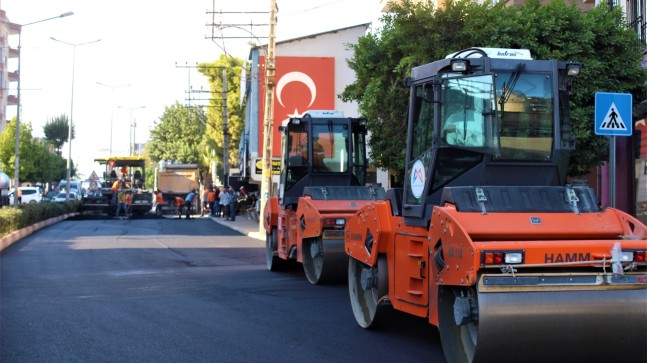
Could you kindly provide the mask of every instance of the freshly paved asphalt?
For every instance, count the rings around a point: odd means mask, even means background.
[[[346,285],[312,286],[299,270],[278,273],[266,271],[263,240],[257,238],[258,223],[239,218],[234,223],[206,218],[181,219],[150,218],[124,220],[79,218],[58,223],[36,232],[15,243],[0,253],[0,362],[332,362],[371,361],[444,362],[437,331],[424,320],[389,311],[378,329],[366,330],[359,328],[352,315]]]

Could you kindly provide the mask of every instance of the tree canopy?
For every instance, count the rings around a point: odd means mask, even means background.
[[[229,145],[228,158],[229,165],[235,164],[238,159],[238,147],[244,125],[244,105],[240,101],[240,79],[243,67],[243,60],[234,58],[223,56],[211,63],[202,63],[198,64],[198,70],[209,79],[210,86],[209,97],[202,95],[196,98],[209,99],[208,105],[205,112],[202,105],[191,105],[183,106],[177,102],[172,106],[166,108],[159,121],[150,132],[150,141],[147,146],[146,151],[149,163],[156,163],[162,160],[169,160],[182,163],[197,163],[205,175],[215,160],[219,167],[218,173],[222,175],[224,135],[223,130],[223,69],[226,69],[227,89],[226,99],[227,105]]]
[[[149,157],[153,162],[157,162],[161,160],[169,160],[184,163],[192,163],[199,164],[200,160],[199,150],[199,146],[202,142],[205,130],[205,115],[201,108],[195,107],[187,108],[177,102],[174,105],[166,107],[163,114],[150,132],[151,141],[147,147],[147,152]]]
[[[43,127],[44,134],[46,139],[55,147],[57,153],[61,156],[61,149],[64,143],[68,141],[69,126],[69,121],[67,115],[61,115],[47,120],[45,125]],[[73,124],[72,127],[72,139],[76,138],[75,137],[75,129]]]
[[[20,147],[19,176],[21,181],[48,182],[60,180],[66,176],[66,160],[59,155],[51,151],[49,146],[45,141],[32,138],[31,124],[27,123],[20,123]],[[14,175],[16,122],[15,119],[8,123],[6,127],[0,135],[0,166],[7,175]],[[71,174],[75,175],[75,170],[71,169]]]
[[[610,11],[601,6],[584,13],[573,4],[569,5],[563,0],[553,0],[544,5],[538,0],[529,0],[522,5],[506,7],[503,2],[478,4],[475,0],[446,0],[443,8],[435,8],[431,2],[415,3],[405,0],[400,4],[391,3],[391,12],[382,16],[383,26],[378,33],[362,36],[357,43],[349,46],[354,53],[348,64],[356,72],[356,80],[346,88],[340,96],[344,101],[357,101],[361,115],[367,117],[370,132],[371,158],[376,166],[400,171],[404,169],[405,156],[407,104],[409,95],[404,82],[413,67],[443,58],[448,54],[470,47],[529,48],[535,59],[556,59],[584,63],[583,73],[574,81],[571,103],[571,113],[576,149],[572,156],[569,172],[573,176],[585,174],[593,166],[598,164],[606,153],[606,138],[594,136],[593,128],[594,96],[595,91],[634,93],[634,102],[639,99],[647,73],[641,66],[642,53],[636,33],[627,28],[620,7]]]
[[[244,126],[244,103],[241,103],[240,92],[240,79],[243,68],[243,63],[241,59],[221,55],[219,59],[212,63],[202,63],[197,67],[201,73],[209,78],[211,96],[207,113],[207,122],[206,137],[203,144],[202,157],[205,163],[215,161],[219,167],[218,174],[222,175],[224,142],[223,121],[223,69],[226,69],[227,89],[226,101],[227,105],[227,129],[229,137],[228,148],[228,165],[237,165],[239,152],[239,146]]]

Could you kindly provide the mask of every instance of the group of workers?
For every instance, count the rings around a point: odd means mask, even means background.
[[[193,212],[194,206],[201,205],[201,212],[200,216],[210,215],[216,217],[221,217],[228,221],[235,221],[237,210],[238,197],[250,196],[242,185],[237,193],[231,186],[219,187],[208,186],[203,191],[199,197],[196,190],[190,191],[184,198],[175,196],[174,200],[175,208],[179,218],[184,214],[186,219],[190,219]],[[111,204],[117,206],[116,210],[115,217],[119,218],[123,210],[123,218],[127,218],[131,216],[132,190],[128,189],[124,181],[121,177],[112,184],[112,199]],[[162,191],[156,190],[154,208],[156,214],[162,215],[162,206],[165,204]]]
[[[178,197],[174,197],[175,210],[181,220],[183,213],[188,220],[193,213],[194,206],[201,205],[201,212],[200,216],[210,215],[216,217],[221,217],[228,221],[235,221],[237,207],[238,197],[247,195],[246,190],[242,186],[238,192],[234,192],[233,188],[226,186],[222,188],[209,186],[203,190],[200,196],[197,195],[197,190],[193,190],[187,194],[186,198]],[[158,190],[156,196],[156,213],[161,215],[161,209],[164,201],[162,192]]]

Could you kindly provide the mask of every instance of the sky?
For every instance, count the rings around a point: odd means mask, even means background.
[[[229,29],[224,35],[250,37],[238,39],[210,39],[222,33],[207,24],[268,24],[270,0],[225,1],[221,0],[115,0],[109,1],[87,0],[0,0],[0,6],[12,23],[26,24],[73,11],[74,15],[23,26],[21,38],[21,122],[31,122],[34,137],[42,137],[44,123],[60,115],[72,115],[76,136],[72,143],[72,158],[82,176],[88,177],[93,170],[99,174],[103,171],[93,162],[94,158],[108,156],[112,137],[112,155],[127,155],[133,129],[137,144],[148,140],[150,130],[169,105],[187,103],[189,84],[193,90],[209,90],[208,81],[193,68],[197,63],[216,61],[224,51],[234,56],[247,60],[251,41],[266,44],[269,27],[265,26],[243,27],[244,30]],[[370,22],[379,15],[379,0],[276,0],[279,9],[276,31],[279,41]],[[17,107],[7,107],[8,120],[15,117]],[[227,14],[227,12],[260,11],[264,14]],[[10,36],[10,46],[17,48],[18,36]],[[9,70],[17,69],[17,60],[9,62]],[[91,43],[74,46],[55,41],[52,37],[71,44]],[[14,82],[10,94],[16,94]],[[64,155],[69,154],[66,143]]]

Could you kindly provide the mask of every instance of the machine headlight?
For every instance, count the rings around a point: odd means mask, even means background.
[[[465,60],[455,60],[451,62],[451,68],[453,72],[465,72],[468,70],[469,66],[469,61]]]
[[[634,252],[632,251],[623,251],[621,254],[620,258],[622,262],[630,262],[634,260]]]
[[[505,263],[514,264],[522,263],[523,261],[523,257],[522,253],[517,252],[515,253],[505,253],[504,258]]]

